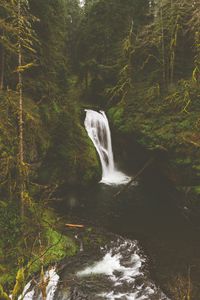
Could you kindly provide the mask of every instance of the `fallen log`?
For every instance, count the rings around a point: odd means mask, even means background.
[[[81,224],[66,224],[64,225],[70,228],[84,228],[85,226]]]

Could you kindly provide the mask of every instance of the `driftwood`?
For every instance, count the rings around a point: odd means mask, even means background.
[[[84,228],[84,225],[76,224],[66,224],[64,225],[70,228]]]
[[[138,172],[125,186],[115,194],[114,193],[114,197],[117,197],[118,196],[129,188],[134,181],[139,177],[150,164],[152,164],[152,163],[154,159],[155,158],[150,158],[145,164]]]

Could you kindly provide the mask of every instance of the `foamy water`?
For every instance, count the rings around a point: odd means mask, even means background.
[[[130,300],[166,300],[168,299],[155,285],[147,276],[145,272],[145,268],[146,261],[145,257],[138,253],[138,249],[137,242],[132,241],[128,240],[118,240],[117,244],[113,247],[105,254],[101,260],[96,262],[92,265],[84,269],[77,272],[77,276],[82,278],[94,275],[102,275],[107,276],[111,283],[111,287],[109,292],[104,292],[97,295],[103,299],[113,300],[117,299]]]
[[[48,282],[46,291],[47,293],[47,300],[73,300],[80,299],[97,300],[101,299],[108,300],[170,300],[150,278],[147,259],[142,252],[136,241],[132,241],[121,237],[118,237],[101,249],[99,254],[101,258],[85,267],[77,269],[77,267],[72,271],[69,263],[65,268],[63,275],[58,275],[55,268],[50,269],[49,271],[45,272],[45,277]],[[42,296],[39,287],[39,279],[33,285],[30,281],[25,288],[23,294],[18,300],[42,300]],[[88,263],[83,254],[83,262],[81,255],[78,259],[79,265]],[[73,261],[71,265],[75,265]],[[90,256],[90,261],[93,259]]]

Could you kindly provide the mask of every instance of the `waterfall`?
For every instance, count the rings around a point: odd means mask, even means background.
[[[99,155],[100,160],[102,168],[102,178],[101,182],[105,184],[112,185],[126,184],[130,179],[129,177],[118,170],[117,169],[114,162],[114,158],[112,148],[111,134],[108,120],[104,111],[99,112],[91,110],[85,110],[86,112],[85,125],[88,135],[92,141]]]

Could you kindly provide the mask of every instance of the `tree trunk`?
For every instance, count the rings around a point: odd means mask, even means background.
[[[161,22],[161,26],[162,42],[162,60],[163,76],[163,83],[166,88],[166,68],[165,53],[165,48],[164,33],[163,15],[163,8],[162,6],[163,4],[161,0],[161,9],[160,14]]]
[[[18,19],[19,23],[18,44],[18,82],[19,102],[19,114],[18,118],[19,126],[19,166],[20,186],[20,191],[21,211],[21,215],[22,219],[24,215],[24,170],[23,172],[24,164],[24,158],[23,137],[23,94],[22,75],[21,71],[22,63],[22,51],[21,30],[20,22],[21,16],[21,0],[18,0]]]
[[[0,44],[0,90],[3,90],[4,84],[4,75],[5,59],[5,50],[3,44]],[[4,31],[2,31],[1,33],[2,37],[4,35]]]

